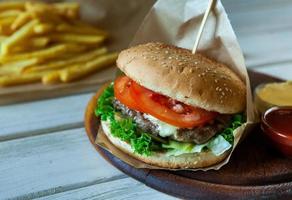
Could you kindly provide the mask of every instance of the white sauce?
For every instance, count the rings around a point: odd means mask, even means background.
[[[161,121],[158,119],[152,116],[147,114],[143,114],[144,117],[153,123],[157,125],[159,133],[160,136],[162,137],[166,137],[176,134],[178,129],[180,128],[175,126],[174,126]]]

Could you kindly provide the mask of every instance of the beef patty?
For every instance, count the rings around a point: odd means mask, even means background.
[[[186,142],[193,142],[197,144],[202,144],[206,142],[211,138],[217,133],[221,131],[226,127],[227,127],[231,118],[231,115],[218,115],[216,118],[203,126],[200,126],[189,129],[187,128],[179,128],[175,134],[169,137],[177,141]],[[150,120],[146,119],[143,115],[143,113],[133,110],[130,109],[126,106],[116,99],[112,102],[116,110],[120,111],[122,114],[131,118],[135,121],[139,129],[157,136],[159,133],[158,129],[156,124],[152,123]]]

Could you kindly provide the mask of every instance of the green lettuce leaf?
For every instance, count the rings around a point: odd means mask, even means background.
[[[136,153],[143,155],[150,155],[152,146],[157,148],[157,144],[153,142],[151,137],[147,133],[139,132],[137,129],[135,122],[130,118],[115,118],[115,110],[113,106],[114,93],[113,84],[112,84],[106,88],[99,98],[98,101],[98,105],[95,111],[95,116],[100,116],[101,120],[105,121],[109,121],[110,125],[110,130],[113,136],[120,138],[123,141],[128,142]]]
[[[113,136],[117,137],[126,142],[130,144],[134,151],[135,152],[142,155],[151,155],[151,152],[159,150],[167,150],[167,154],[177,156],[186,153],[192,153],[201,152],[206,149],[211,150],[215,155],[219,155],[227,150],[232,147],[234,139],[233,132],[236,128],[240,126],[244,123],[245,119],[243,115],[241,114],[234,115],[228,127],[223,132],[218,134],[205,144],[197,145],[193,143],[186,143],[174,141],[173,140],[167,141],[161,138],[160,140],[156,139],[150,134],[142,132],[138,129],[135,122],[130,118],[116,117],[116,112],[112,102],[113,102],[114,98],[114,91],[113,84],[110,84],[104,91],[101,95],[98,100],[98,105],[95,111],[96,116],[100,116],[101,120],[110,122],[110,130]]]
[[[245,122],[245,118],[243,114],[237,114],[233,116],[231,121],[228,127],[221,132],[223,133],[218,133],[223,136],[223,138],[231,144],[233,144],[234,139],[234,135],[233,134],[234,130],[240,126]]]
[[[114,94],[113,83],[111,83],[103,92],[98,99],[98,105],[96,109],[95,110],[95,114],[96,116],[100,116],[101,120],[105,121],[109,119],[110,121],[114,120],[114,108],[112,102],[114,98]]]

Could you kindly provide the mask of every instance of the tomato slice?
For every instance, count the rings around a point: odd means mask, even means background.
[[[191,128],[202,125],[216,117],[217,113],[207,111],[203,109],[190,106],[160,94],[154,92],[138,84],[126,76],[121,76],[115,80],[114,85],[114,94],[117,99],[122,103],[131,109],[139,111],[145,113],[149,114],[162,121],[178,127],[185,128]]]
[[[154,92],[138,84],[133,81],[130,87],[130,94],[134,99],[140,110],[143,112],[151,115],[162,121],[178,127],[185,128],[191,128],[202,125],[216,117],[217,113],[207,111],[203,109],[190,106]]]
[[[130,95],[130,89],[131,85],[133,82],[129,77],[125,76],[120,76],[122,77],[117,78],[114,83],[114,94],[117,99],[122,103],[131,109],[135,110],[140,111],[140,110],[137,103],[136,102]]]

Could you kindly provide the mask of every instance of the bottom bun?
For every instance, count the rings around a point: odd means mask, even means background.
[[[110,124],[104,121],[100,121],[104,132],[107,137],[111,142],[113,144],[121,150],[131,156],[148,164],[164,168],[172,169],[187,168],[193,168],[191,169],[206,167],[213,165],[221,161],[229,155],[230,151],[227,151],[219,156],[215,156],[211,151],[196,153],[183,154],[179,156],[167,156],[166,153],[158,153],[154,152],[149,156],[140,155],[134,152],[129,144],[112,135],[110,131]]]

